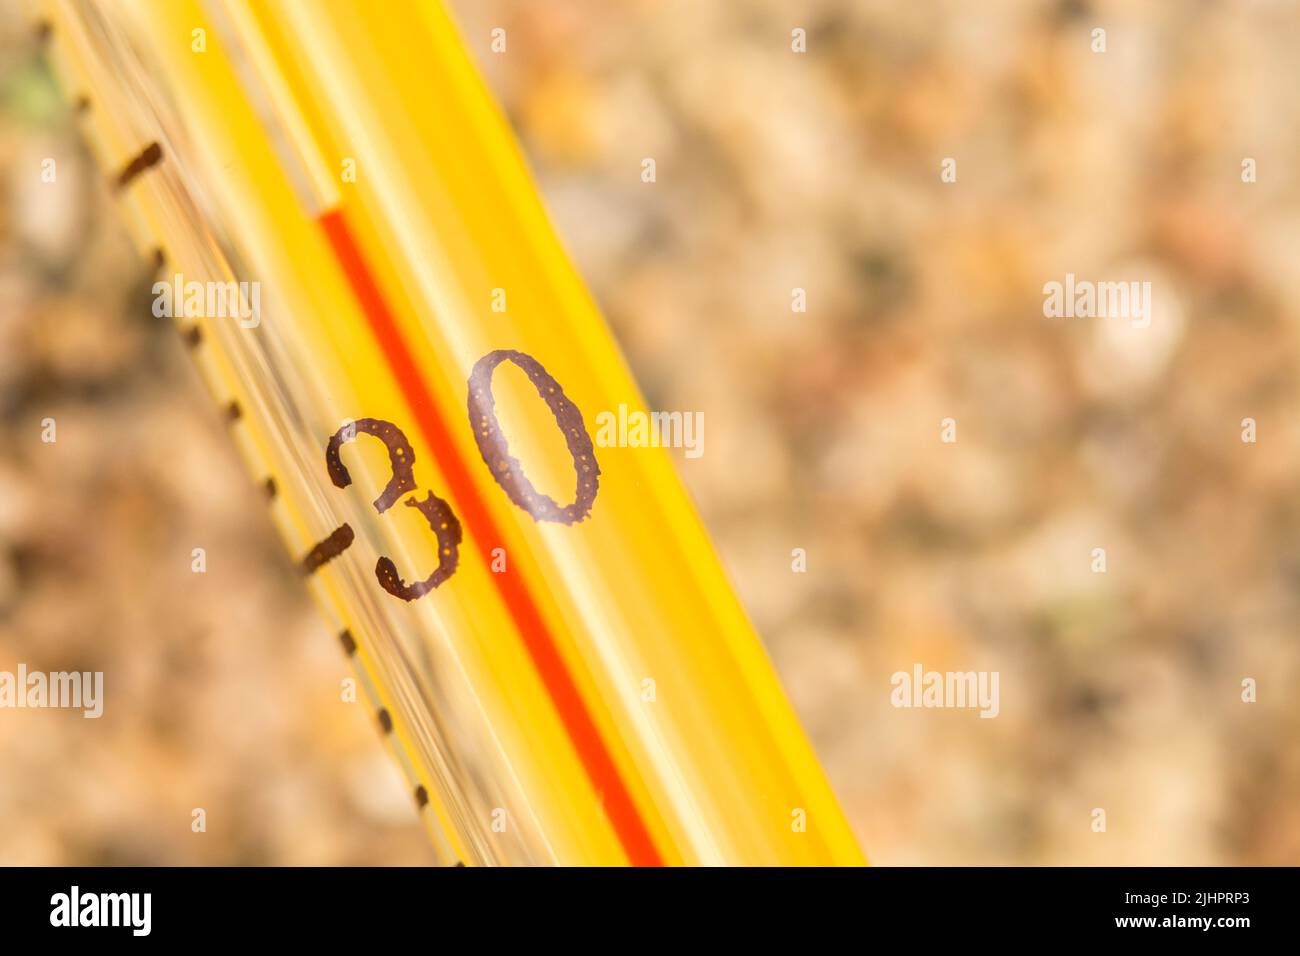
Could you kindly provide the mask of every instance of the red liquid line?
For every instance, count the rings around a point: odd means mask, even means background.
[[[324,212],[318,219],[324,231],[394,375],[449,486],[448,492],[485,561],[491,562],[493,549],[501,546],[502,537],[450,435],[416,363],[401,336],[395,321],[339,210]],[[491,576],[513,618],[527,650],[575,748],[589,780],[603,803],[603,808],[631,864],[639,866],[661,866],[663,862],[636,807],[586,707],[531,594],[518,576],[509,571]]]

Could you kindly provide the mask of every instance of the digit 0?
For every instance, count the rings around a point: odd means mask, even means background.
[[[491,474],[513,502],[536,520],[574,524],[587,518],[597,493],[599,470],[592,441],[585,427],[580,410],[564,393],[563,389],[538,361],[526,354],[515,350],[496,350],[484,356],[475,364],[468,381],[468,415],[477,446]],[[496,367],[508,359],[526,373],[540,396],[546,403],[562,432],[575,468],[576,486],[574,502],[562,506],[549,496],[537,491],[525,474],[519,461],[511,455],[495,411],[492,380]]]

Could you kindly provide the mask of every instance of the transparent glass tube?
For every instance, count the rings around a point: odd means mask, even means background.
[[[602,318],[555,237],[517,147],[444,10],[437,3],[53,0],[41,5],[69,96],[89,99],[88,133],[101,162],[119,181],[123,211],[145,253],[159,251],[174,315],[217,401],[240,412],[232,428],[254,477],[275,490],[271,514],[378,709],[441,859],[468,864],[858,864],[864,859],[664,449],[595,442],[598,421],[623,429],[649,412]]]

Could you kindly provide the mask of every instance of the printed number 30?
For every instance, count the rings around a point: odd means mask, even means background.
[[[478,449],[491,474],[513,503],[537,520],[574,524],[587,518],[598,491],[600,470],[595,458],[593,443],[578,408],[564,393],[558,382],[533,357],[515,350],[496,350],[482,357],[475,365],[468,380],[468,415]],[[511,455],[495,412],[492,379],[496,366],[508,360],[525,372],[563,433],[576,473],[575,501],[563,506],[533,487],[518,460]],[[341,446],[365,433],[383,442],[389,454],[391,477],[373,505],[382,515],[403,495],[417,490],[413,472],[415,455],[404,433],[391,422],[366,417],[344,426],[329,439],[325,454],[327,470],[335,487],[347,488],[352,478],[340,457]],[[457,569],[462,532],[460,523],[448,502],[430,492],[422,500],[413,494],[403,502],[423,514],[439,544],[439,566],[424,579],[407,585],[388,556],[379,556],[374,573],[386,592],[407,602],[417,599],[445,582]],[[346,522],[313,548],[303,561],[303,569],[309,574],[351,546],[355,535]]]

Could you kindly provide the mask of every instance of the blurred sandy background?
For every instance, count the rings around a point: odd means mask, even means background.
[[[887,2],[455,0],[468,39],[521,137],[562,234],[614,326],[653,407],[705,411],[706,455],[680,467],[868,852],[876,863],[1282,864],[1300,862],[1300,270],[1300,123],[1300,10],[1292,3]],[[0,669],[105,669],[111,703],[98,723],[64,711],[0,711],[0,863],[425,863],[432,858],[366,706],[339,703],[344,657],[309,605],[171,325],[149,316],[150,268],[132,253],[28,29],[7,0],[0,18]],[[1120,320],[1044,320],[1041,286],[1069,272],[1088,279],[1151,279],[1155,323],[1139,333]],[[919,662],[928,669],[1000,671],[1001,716],[891,708],[889,675]],[[51,204],[38,179],[43,156],[82,184],[77,202]],[[211,562],[197,594],[188,554],[196,539],[239,562]],[[507,27],[508,53],[487,52],[491,27]],[[791,548],[807,549],[808,574],[790,574]],[[791,28],[808,30],[808,54],[790,52]],[[1108,573],[1090,573],[1092,548],[1107,548]],[[1257,419],[1259,443],[1241,443],[1241,419]],[[191,808],[207,810],[208,833],[190,833]],[[794,286],[808,289],[808,313],[790,312]],[[957,419],[958,442],[940,443],[940,420]],[[57,418],[58,443],[39,442],[44,417]],[[638,181],[645,156],[657,159],[658,183]],[[1259,703],[1240,701],[1244,677],[1259,681]],[[957,159],[957,183],[940,183],[942,158]],[[1107,29],[1107,52],[1090,52],[1090,30]],[[1259,182],[1241,182],[1242,158],[1257,160]],[[1091,831],[1094,807],[1107,810],[1107,833]]]

